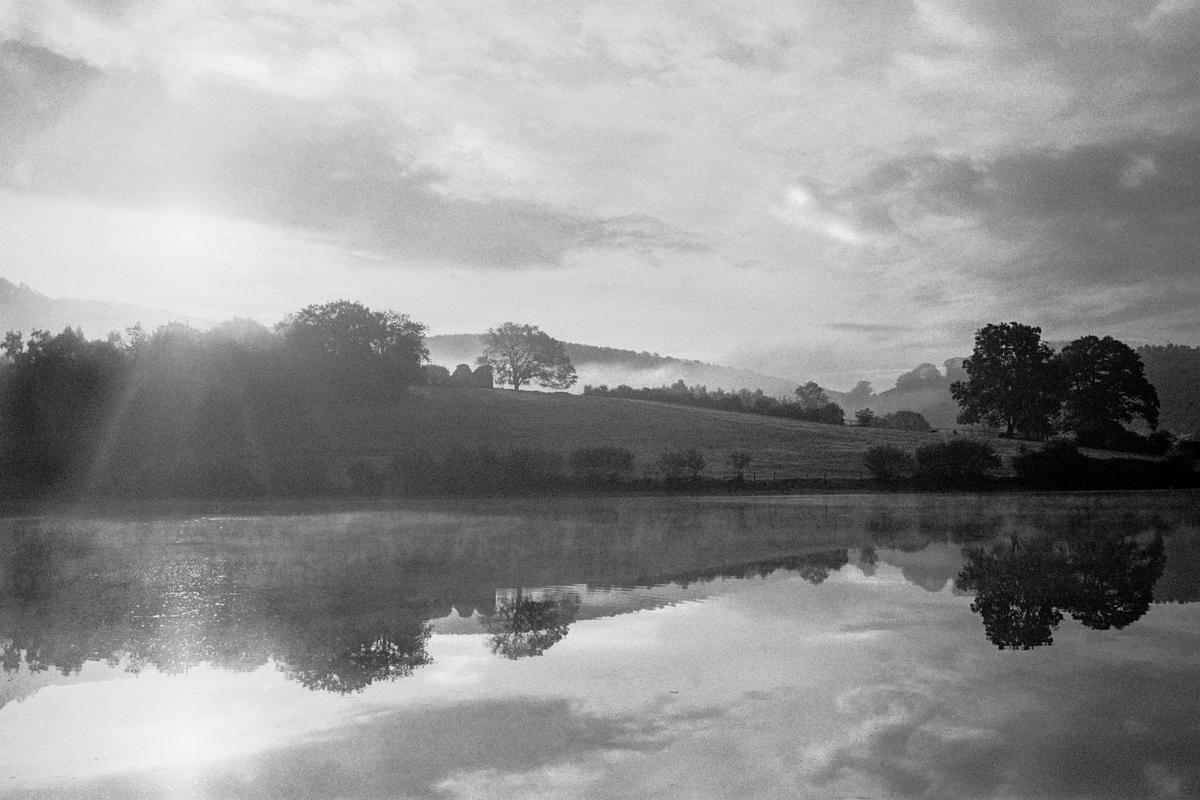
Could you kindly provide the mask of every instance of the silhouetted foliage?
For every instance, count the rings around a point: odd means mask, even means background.
[[[423,326],[393,312],[372,312],[359,304],[342,302],[306,307],[273,332],[249,320],[232,320],[204,333],[179,324],[164,325],[150,334],[138,327],[91,342],[74,329],[55,336],[40,330],[26,340],[14,331],[5,337],[0,369],[0,490],[8,494],[61,492],[76,489],[92,494],[155,496],[245,496],[257,494],[314,494],[329,491],[332,462],[317,455],[328,450],[319,420],[344,411],[346,404],[397,402],[406,396],[405,384],[420,377],[419,361],[424,355]]]
[[[720,389],[709,391],[705,386],[688,386],[681,380],[669,386],[636,389],[624,384],[611,388],[605,385],[584,387],[584,394],[642,400],[680,405],[692,406],[717,410],[756,414],[840,425],[844,423],[844,411],[838,404],[829,402],[807,406],[798,401],[768,397],[760,390],[741,389],[735,392],[726,392]]]
[[[632,473],[634,461],[633,453],[624,448],[608,446],[579,448],[570,453],[570,465],[572,474],[578,479],[588,484],[615,484],[622,478]]]
[[[1179,453],[1162,460],[1147,460],[1127,458],[1093,458],[1081,453],[1075,443],[1067,440],[1056,439],[1048,442],[1039,450],[1023,452],[1012,459],[1014,471],[1021,480],[1036,488],[1063,489],[1093,489],[1183,488],[1197,485],[1197,480],[1192,457]]]
[[[986,480],[990,471],[1001,466],[1000,458],[989,444],[965,438],[957,438],[949,441],[932,443],[917,448],[914,455],[915,477],[922,482],[937,486],[950,486],[975,484]]]
[[[411,384],[418,379],[421,364],[429,358],[424,342],[425,326],[412,320],[406,315],[389,311],[373,311],[358,302],[339,300],[323,304],[306,306],[280,323],[279,330],[285,342],[311,357],[325,357],[344,365],[377,362],[388,365],[398,381]]]
[[[1018,433],[1035,437],[1042,437],[1049,429],[1050,416],[1057,411],[1060,401],[1059,382],[1052,349],[1041,341],[1039,328],[1013,322],[987,325],[976,332],[973,355],[962,363],[969,379],[950,384],[951,394],[961,407],[958,420],[963,423],[980,423],[1003,428],[1008,436]]]
[[[540,655],[565,637],[579,610],[580,602],[578,595],[569,593],[553,596],[531,597],[518,587],[515,597],[498,603],[495,612],[484,619],[483,623],[489,634],[489,647],[492,653],[511,660]]]
[[[867,450],[863,457],[864,466],[876,480],[891,482],[911,474],[914,464],[912,456],[896,447],[888,445],[874,446]]]
[[[922,363],[912,370],[902,374],[896,380],[895,389],[902,391],[916,391],[924,389],[945,387],[947,383],[945,378],[935,365],[928,363]]]
[[[871,408],[862,408],[855,412],[855,421],[858,426],[863,427],[872,427],[876,420],[876,414]]]
[[[1068,542],[1048,539],[1021,540],[1014,537],[1011,543],[965,549],[966,564],[955,581],[958,589],[977,593],[971,608],[983,618],[986,635],[1000,649],[1026,649],[1052,644],[1054,630],[1067,613],[1088,627],[1097,629],[1122,628],[1144,615],[1153,599],[1153,587],[1164,567],[1163,542],[1161,534],[1145,545],[1132,538],[1094,538]]]
[[[696,447],[683,450],[666,450],[659,456],[658,464],[665,480],[669,483],[678,483],[686,478],[695,481],[706,466],[706,460],[701,452]]]
[[[1136,353],[1125,344],[1110,337],[1085,336],[1065,346],[1056,358],[1063,385],[1062,429],[1075,432],[1080,443],[1089,446],[1107,447],[1116,433],[1123,430],[1122,425],[1140,416],[1154,429],[1158,422],[1159,401],[1154,388],[1146,379],[1142,362]]]
[[[534,383],[546,388],[567,389],[577,381],[575,369],[565,352],[563,343],[554,339],[535,326],[507,322],[486,332],[486,352],[480,359],[480,365],[489,365],[496,379],[518,391],[522,385]]]
[[[742,482],[745,478],[745,474],[753,462],[753,455],[746,451],[732,451],[728,454],[726,460],[732,474],[732,479],[737,482]]]

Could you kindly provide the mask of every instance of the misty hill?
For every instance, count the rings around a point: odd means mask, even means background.
[[[650,353],[566,342],[564,347],[579,376],[578,385],[628,385],[636,388],[666,386],[682,380],[689,385],[703,385],[711,389],[719,388],[731,391],[743,388],[760,389],[769,396],[790,396],[801,382],[741,369]],[[429,335],[426,339],[432,362],[452,370],[459,363],[472,365],[485,349],[484,336],[480,334]]]
[[[89,338],[102,338],[112,331],[122,331],[138,323],[149,331],[167,322],[182,322],[198,327],[208,327],[212,322],[160,309],[154,309],[132,304],[49,297],[23,284],[14,284],[0,276],[0,335],[9,330],[19,330],[26,334],[37,328],[57,333],[68,326],[81,328]]]
[[[945,360],[942,370],[926,362],[899,376],[895,386],[877,394],[864,382],[850,392],[827,391],[830,399],[842,406],[849,419],[859,409],[868,408],[880,415],[902,410],[918,411],[935,428],[961,427],[956,421],[958,406],[950,395],[949,386],[954,381],[967,379],[960,357]],[[1156,388],[1160,403],[1159,427],[1179,435],[1200,435],[1200,348],[1169,344],[1165,346],[1145,345],[1135,349],[1143,363],[1147,379]],[[1060,349],[1066,342],[1053,344]]]

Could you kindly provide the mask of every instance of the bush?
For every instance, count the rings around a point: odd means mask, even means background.
[[[863,457],[863,463],[866,468],[876,480],[889,482],[910,474],[913,469],[913,458],[907,453],[893,446],[887,445],[879,445],[868,449]]]
[[[978,483],[986,479],[989,471],[1002,465],[1000,459],[992,447],[986,443],[963,438],[924,445],[915,451],[915,474],[918,479],[937,485],[944,485]]]
[[[744,481],[746,471],[753,462],[753,457],[751,453],[741,450],[730,452],[727,457],[727,463],[733,475],[732,480],[739,483]]]
[[[1012,458],[1012,466],[1020,479],[1038,486],[1065,488],[1085,485],[1088,479],[1090,460],[1079,451],[1075,444],[1067,440],[1058,439],[1047,442],[1039,451],[1024,452]]]
[[[695,481],[707,464],[703,455],[696,447],[685,450],[669,450],[662,453],[659,458],[659,465],[665,479],[669,483],[680,482],[686,475]]]
[[[607,483],[611,485],[617,483],[621,477],[632,472],[634,460],[632,452],[623,448],[607,446],[577,448],[570,455],[570,466],[572,474],[578,479],[589,484]]]

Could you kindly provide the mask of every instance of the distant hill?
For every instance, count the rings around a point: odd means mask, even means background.
[[[102,338],[112,331],[122,331],[138,323],[150,330],[168,322],[182,322],[199,327],[210,327],[211,321],[186,316],[168,311],[131,304],[49,297],[23,284],[15,284],[0,277],[0,334],[17,329],[26,335],[35,328],[58,332],[67,327],[80,327],[89,338]]]
[[[1200,348],[1171,344],[1164,346],[1144,346],[1136,349],[1144,364],[1147,378],[1156,389],[1160,402],[1160,427],[1181,434],[1200,435]]]
[[[790,396],[802,382],[694,360],[686,360],[658,354],[566,342],[566,350],[579,375],[578,388],[588,385],[628,385],[635,388],[666,386],[682,380],[689,385],[703,385],[711,389],[761,389],[769,396]],[[458,363],[472,365],[485,348],[483,335],[475,334],[431,335],[427,340],[432,362],[453,370]]]

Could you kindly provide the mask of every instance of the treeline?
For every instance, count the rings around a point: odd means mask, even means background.
[[[473,448],[456,447],[436,455],[425,449],[395,455],[390,459],[356,460],[347,466],[345,489],[361,495],[537,494],[564,492],[588,492],[614,490],[711,489],[743,484],[754,463],[753,455],[744,451],[731,451],[721,463],[712,463],[699,448],[669,449],[639,464],[629,449],[611,446],[578,447],[565,456],[557,452],[534,448],[495,449],[484,446]]]
[[[845,413],[839,404],[831,402],[821,387],[811,382],[796,389],[796,399],[771,397],[764,394],[761,389],[753,390],[745,389],[729,392],[719,389],[710,391],[703,385],[689,386],[681,379],[670,386],[637,389],[623,384],[611,389],[606,385],[584,387],[584,395],[591,395],[634,399],[719,410],[755,414],[839,425],[844,424]]]
[[[1194,466],[1200,449],[1187,442],[1176,445],[1162,459],[1116,458],[1095,458],[1082,453],[1072,441],[1056,438],[1035,451],[1024,448],[1010,460],[1016,483],[1027,488],[1083,490],[1185,488],[1200,485]],[[891,445],[872,446],[863,456],[863,465],[874,479],[887,485],[937,489],[980,488],[997,483],[996,473],[1004,464],[990,443],[962,437],[920,446],[911,453]]]
[[[362,403],[403,402],[408,387],[424,381],[424,326],[399,313],[373,311],[357,303],[339,301],[305,307],[271,329],[249,320],[233,320],[205,332],[173,323],[149,333],[137,326],[102,340],[87,340],[78,329],[6,334],[0,356],[0,487],[6,495],[45,494],[77,489],[99,494],[168,494],[215,495],[253,491],[304,493],[323,481],[322,457],[336,441],[324,424],[331,414]]]

